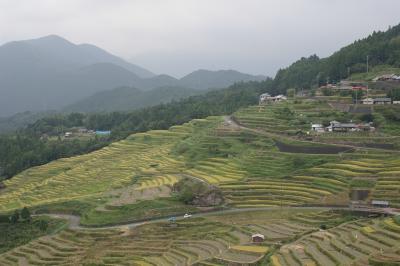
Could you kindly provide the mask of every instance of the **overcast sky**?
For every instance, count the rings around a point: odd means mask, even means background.
[[[35,38],[51,34],[57,34],[75,43],[91,43],[144,67],[156,73],[164,73],[179,77],[196,69],[235,69],[243,72],[273,76],[279,68],[284,67],[300,57],[315,53],[322,57],[327,56],[339,48],[367,35],[375,30],[386,30],[388,26],[400,23],[400,0],[394,0],[0,0],[0,44],[14,40]]]

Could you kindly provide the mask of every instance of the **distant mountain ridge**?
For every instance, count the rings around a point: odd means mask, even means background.
[[[154,89],[145,91],[129,87],[120,87],[110,90],[102,91],[81,100],[73,104],[67,106],[61,111],[68,112],[82,112],[86,113],[103,112],[126,111],[130,111],[142,108],[154,106],[163,103],[168,103],[175,100],[207,92],[204,90],[197,90],[180,87],[161,87]]]
[[[258,80],[266,78],[261,76],[253,76],[234,71],[196,71],[179,80],[167,75],[157,75],[139,66],[130,63],[91,44],[75,44],[55,35],[51,35],[37,39],[11,42],[0,46],[0,96],[0,116],[6,116],[25,111],[39,111],[53,109],[59,109],[102,91],[109,90],[119,87],[132,87],[144,90],[148,90],[163,87],[186,87],[192,89],[223,88],[239,81]]]
[[[213,71],[201,69],[193,72],[187,75],[180,79],[180,82],[182,86],[199,89],[216,88],[222,88],[227,87],[235,83],[240,81],[244,82],[251,81],[261,81],[267,79],[267,77],[260,75],[256,76],[242,73],[234,70],[223,70]]]
[[[215,89],[227,87],[239,81],[258,81],[267,79],[263,76],[254,76],[242,73],[232,70],[211,71],[207,70],[198,70],[189,74],[178,80],[167,75],[160,75],[150,78],[133,82],[137,87],[146,89],[142,90],[132,87],[121,87],[110,90],[101,91],[65,107],[62,111],[71,112],[105,112],[133,110],[141,108],[153,106],[162,103],[167,103],[171,101],[199,94],[210,89]],[[158,87],[163,84],[165,85]]]

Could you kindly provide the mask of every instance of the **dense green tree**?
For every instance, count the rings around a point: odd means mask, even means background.
[[[390,98],[395,101],[399,101],[400,99],[400,88],[397,88],[390,90],[387,95]]]
[[[49,225],[48,221],[44,220],[40,220],[36,221],[36,222],[40,230],[44,232],[45,231],[46,231]]]
[[[355,103],[356,100],[359,104],[362,98],[363,98],[365,94],[364,91],[360,90],[354,90],[353,92],[352,90],[351,96],[352,94],[352,98]]]
[[[31,220],[31,216],[30,212],[27,207],[24,207],[21,211],[21,215],[20,215],[22,219],[26,221],[30,221]]]
[[[296,94],[296,89],[292,88],[291,88],[287,90],[287,97],[292,98],[294,98]]]
[[[17,210],[16,209],[12,215],[11,215],[10,219],[11,223],[15,224],[16,223],[19,221],[20,215],[19,211]]]

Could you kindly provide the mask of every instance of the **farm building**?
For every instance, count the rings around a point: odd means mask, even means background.
[[[375,98],[374,100],[374,104],[380,104],[382,105],[387,104],[391,104],[392,100],[391,102],[391,98]]]
[[[287,97],[283,95],[271,96],[270,94],[266,93],[259,95],[259,104],[265,104],[279,102],[286,100],[287,100]]]
[[[320,86],[319,89],[335,89],[338,87],[334,84],[325,84],[327,85]]]
[[[385,74],[387,75],[382,75],[377,77],[372,80],[374,81],[400,81],[400,77],[399,75],[391,74]]]
[[[378,200],[372,200],[371,203],[373,206],[378,207],[389,207],[389,203],[388,201]]]
[[[393,104],[400,104],[400,101],[393,101]]]
[[[315,132],[325,132],[325,129],[323,125],[321,124],[312,124],[311,126],[311,130]]]
[[[391,98],[374,98],[376,99],[370,98],[366,98],[362,100],[361,99],[362,104],[370,105],[375,104],[390,104],[392,103]]]
[[[373,105],[374,103],[374,99],[372,98],[366,98],[362,100],[362,104]]]
[[[258,234],[253,234],[252,237],[252,242],[256,243],[260,243],[264,241],[265,240],[265,236],[261,234],[257,233]]]
[[[337,121],[331,121],[329,126],[326,128],[328,132],[343,132],[356,131],[357,125],[354,123],[341,123]]]
[[[353,90],[362,91],[366,91],[367,89],[367,87],[362,85],[358,85],[356,86],[352,86],[352,90],[355,91]]]
[[[336,121],[331,121],[330,124],[325,130],[329,132],[347,132],[366,131],[374,131],[375,129],[376,128],[372,127],[370,123],[363,124],[347,123],[343,123]]]
[[[264,93],[259,96],[259,100],[260,104],[266,101],[268,100],[266,99],[271,97],[272,96],[268,93]]]
[[[94,134],[99,135],[110,135],[111,133],[111,131],[101,131],[99,130],[94,132],[96,133]]]

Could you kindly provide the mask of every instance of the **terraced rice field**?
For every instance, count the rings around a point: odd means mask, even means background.
[[[0,255],[0,265],[80,265],[84,264],[117,265],[192,265],[198,263],[202,265],[223,265],[231,263],[255,263],[264,257],[270,250],[268,246],[280,241],[286,241],[315,230],[315,225],[284,218],[286,220],[279,219],[267,212],[252,212],[243,214],[223,215],[207,218],[197,218],[171,223],[165,222],[146,225],[129,230],[128,228],[112,229],[80,230],[67,229],[55,235],[47,236],[38,239]],[[339,218],[322,212],[306,211],[308,219],[324,220]],[[251,236],[253,232],[264,233],[267,240],[261,245],[255,245],[251,243]]]
[[[373,158],[367,155],[353,154],[331,162],[300,170],[287,174],[282,170],[283,174],[279,174],[279,169],[290,168],[290,159],[282,153],[270,151],[247,156],[242,162],[248,168],[249,176],[244,180],[224,183],[220,185],[226,197],[231,204],[237,207],[253,207],[314,204],[329,204],[346,205],[349,201],[348,195],[350,190],[350,184],[353,179],[374,181],[377,185],[372,188],[367,202],[375,199],[386,200],[394,207],[399,207],[400,180],[397,175],[400,161],[394,156],[377,157]],[[260,162],[258,169],[254,162]]]
[[[161,222],[130,229],[122,226],[118,229],[66,230],[54,235],[42,237],[22,246],[13,249],[0,255],[0,265],[156,265],[210,265],[253,264],[263,259],[266,254],[272,255],[269,260],[272,265],[369,265],[369,261],[394,261],[400,258],[400,226],[395,223],[392,218],[372,219],[363,218],[345,222],[343,214],[335,212],[310,210],[293,210],[248,212],[216,215],[202,218],[196,218],[172,222]],[[251,243],[251,236],[254,232],[265,235],[265,240],[261,245]],[[327,230],[317,229],[323,224],[331,228]]]
[[[379,260],[383,257],[391,257],[391,261],[400,260],[399,248],[400,235],[399,231],[394,230],[385,225],[387,220],[376,219],[374,220],[364,220],[345,223],[331,229],[324,231],[318,231],[311,234],[307,235],[292,243],[282,246],[275,256],[273,261],[273,265],[369,265],[369,259]]]
[[[228,126],[221,126],[224,120],[220,117],[212,117],[205,119],[198,119],[184,125],[172,127],[168,130],[160,130],[137,134],[98,151],[85,155],[58,160],[49,164],[29,169],[5,182],[6,188],[0,195],[0,211],[88,197],[102,197],[104,192],[133,185],[139,190],[151,189],[163,186],[171,186],[183,176],[201,179],[209,183],[217,185],[221,188],[229,204],[236,207],[260,207],[288,205],[321,204],[347,204],[350,185],[353,178],[374,180],[377,186],[372,189],[369,199],[389,200],[393,206],[399,206],[400,178],[400,159],[395,154],[368,154],[361,151],[350,154],[336,155],[297,155],[279,152],[271,139]],[[244,109],[235,114],[239,120],[247,116],[259,119],[263,123],[262,117],[269,117],[277,123],[286,119],[280,114],[290,107],[294,116],[312,117],[326,111],[331,107],[318,103],[292,105],[280,104],[259,107],[255,106]],[[322,159],[328,162],[309,167],[293,166],[295,159],[300,159],[305,163]],[[181,155],[172,152],[180,142],[186,144]],[[266,123],[262,129],[269,130],[271,125]],[[193,160],[190,156],[201,154],[198,159]],[[186,150],[192,151],[191,155],[185,155]]]
[[[233,115],[239,123],[247,127],[257,129],[262,129],[269,132],[281,134],[284,133],[292,133],[299,130],[310,131],[310,124],[323,119],[321,118],[335,120],[335,112],[327,103],[313,102],[295,104],[291,103],[284,103],[256,106],[252,106],[240,110]]]
[[[41,166],[29,169],[5,182],[7,188],[2,190],[0,196],[0,213],[25,206],[36,206],[79,199],[98,200],[105,203],[90,213],[105,212],[116,218],[113,212],[136,204],[135,200],[153,200],[159,195],[170,196],[170,187],[183,177],[195,178],[219,186],[229,207],[245,208],[332,204],[347,205],[352,182],[356,180],[373,180],[368,201],[373,199],[388,200],[393,207],[400,207],[400,158],[396,153],[374,152],[360,149],[350,154],[338,154],[320,155],[279,152],[273,140],[265,135],[225,125],[222,117],[209,117],[171,128],[133,135],[122,141],[90,154],[63,159]],[[343,215],[335,212],[308,210],[285,212],[277,207],[275,212],[226,214],[179,221],[175,223],[161,222],[130,229],[122,226],[117,229],[75,230],[69,229],[56,234],[43,237],[0,255],[0,265],[208,265],[251,264],[262,260],[265,254],[271,255],[270,265],[367,265],[370,260],[379,261],[395,260],[399,257],[400,227],[391,218],[353,221],[338,225],[343,222]],[[243,125],[279,134],[308,129],[310,121],[321,117],[329,117],[331,111],[329,106],[319,104],[301,104],[292,107],[285,104],[259,107],[251,107],[240,111],[234,115]],[[254,232],[266,235],[263,245],[251,244],[251,236]],[[130,222],[130,212],[125,210],[123,218]],[[325,231],[318,231],[321,224],[330,227]],[[295,121],[284,114],[288,109]],[[87,218],[95,225],[99,220]]]
[[[9,180],[4,182],[7,188],[0,193],[0,211],[4,211],[25,206],[32,206],[76,199],[92,196],[100,196],[103,192],[124,187],[135,182],[139,182],[139,189],[163,185],[170,185],[178,180],[178,175],[184,167],[180,160],[169,155],[171,148],[175,143],[191,133],[194,127],[204,124],[212,124],[220,118],[210,118],[206,120],[195,120],[182,126],[176,126],[167,131],[153,131],[133,135],[122,141],[114,143],[107,147],[89,154],[58,160],[45,165],[32,168],[25,171]]]
[[[246,175],[245,171],[241,170],[237,163],[233,162],[230,160],[222,158],[210,158],[210,159],[199,161],[194,168],[185,171],[185,174],[202,179],[212,184],[216,184],[234,181],[243,179]]]

